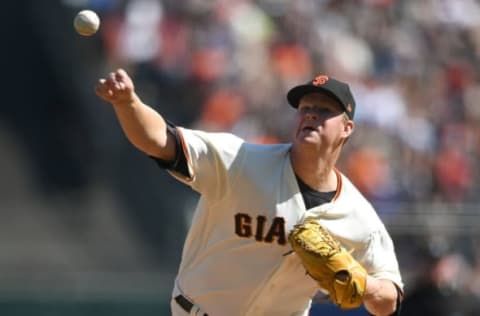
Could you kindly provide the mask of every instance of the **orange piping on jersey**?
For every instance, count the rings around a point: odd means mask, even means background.
[[[191,160],[186,146],[183,134],[180,128],[176,127],[178,133],[180,137],[180,140],[182,152],[183,152],[187,162],[188,170],[190,177],[187,177],[188,181],[192,181],[194,179],[193,168],[191,164]]]
[[[339,169],[334,168],[335,173],[337,178],[337,182],[336,193],[332,200],[333,201],[334,201],[339,197],[342,187],[342,180],[341,173],[337,170]]]

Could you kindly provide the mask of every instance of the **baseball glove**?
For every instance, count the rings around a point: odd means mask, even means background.
[[[320,287],[328,291],[329,295],[333,302],[343,309],[349,309],[358,307],[362,304],[366,286],[366,271],[331,235],[327,230],[318,223],[315,219],[310,217],[306,219],[303,223],[295,225],[288,238],[292,248],[299,257],[308,274],[318,283]]]

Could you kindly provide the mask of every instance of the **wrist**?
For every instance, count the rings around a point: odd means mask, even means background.
[[[125,108],[134,108],[140,101],[139,97],[137,96],[135,92],[132,91],[128,96],[126,96],[117,99],[112,102],[112,105],[116,108],[120,109],[120,108],[124,109]]]

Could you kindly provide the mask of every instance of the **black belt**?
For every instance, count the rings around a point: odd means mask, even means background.
[[[192,302],[182,295],[179,295],[174,298],[178,305],[184,309],[187,313],[190,313],[194,305]],[[204,316],[208,316],[209,315],[205,313]]]

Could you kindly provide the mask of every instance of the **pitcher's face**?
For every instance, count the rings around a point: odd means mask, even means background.
[[[335,98],[323,93],[315,93],[307,94],[301,98],[298,106],[296,118],[296,126],[294,138],[294,143],[305,144],[310,144],[320,146],[333,146],[343,142],[351,133],[353,129],[353,122],[346,116],[342,107]]]

